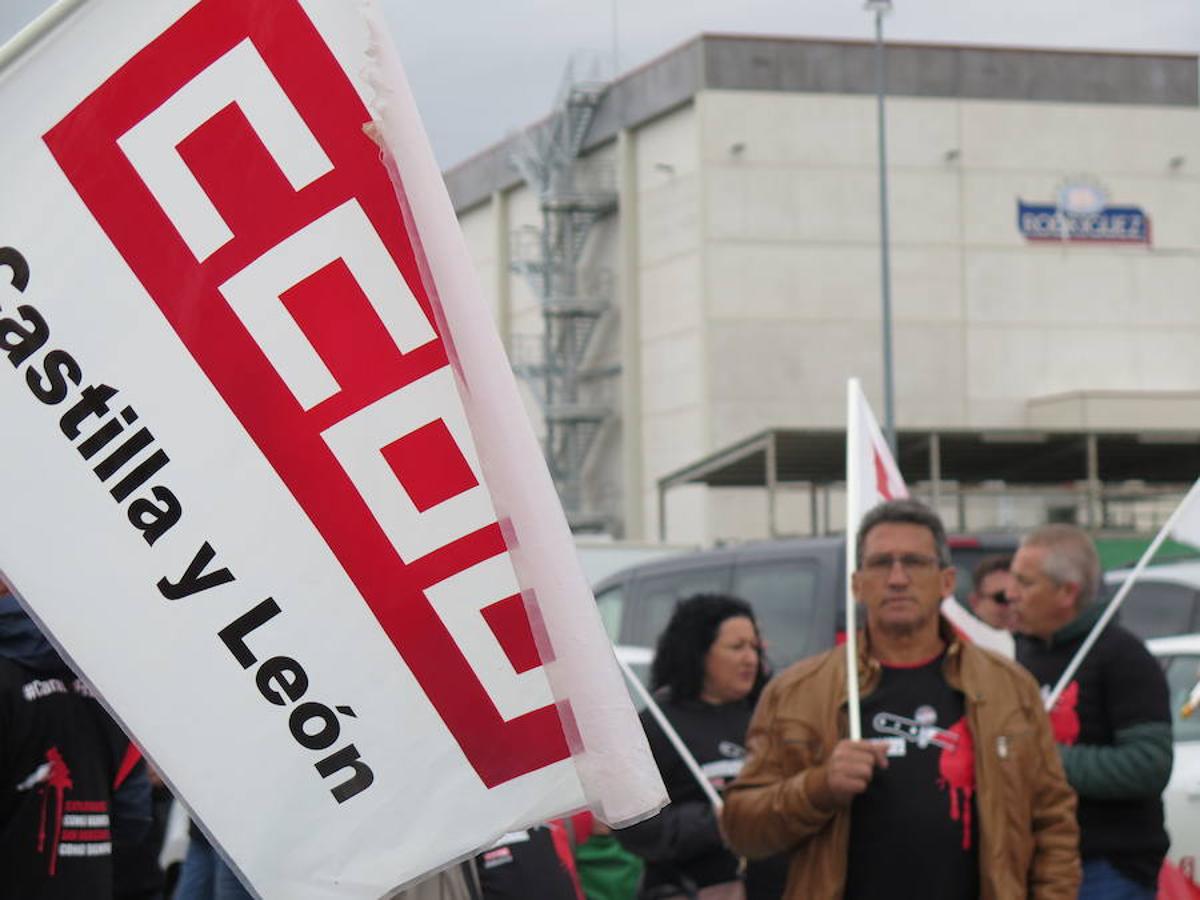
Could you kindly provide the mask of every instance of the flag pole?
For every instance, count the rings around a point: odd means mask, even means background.
[[[678,733],[666,718],[661,709],[645,686],[633,672],[626,661],[617,655],[617,662],[630,685],[643,702],[706,795],[719,819],[724,803],[709,780],[703,773],[696,759],[683,742]]]
[[[22,55],[34,44],[47,34],[76,9],[84,4],[88,0],[59,0],[20,31],[8,42],[0,46],[0,72]]]
[[[845,574],[845,596],[847,708],[850,740],[861,741],[861,721],[857,661],[857,608],[851,581],[856,568],[857,547],[855,541],[858,524],[856,512],[859,508],[860,479],[853,477],[854,452],[859,440],[858,428],[860,419],[857,408],[861,389],[857,378],[849,378],[847,385],[846,478],[847,514],[845,548],[846,569]]]
[[[1171,515],[1142,555],[1134,569],[1128,574],[1114,598],[1097,621],[1046,699],[1045,706],[1048,711],[1052,709],[1104,628],[1111,620],[1134,584],[1168,536],[1182,513],[1195,498],[1200,490],[1200,480],[1197,481]]]

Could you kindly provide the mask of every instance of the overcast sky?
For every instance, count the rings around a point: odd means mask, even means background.
[[[569,60],[582,75],[609,75],[613,71],[614,32],[619,71],[629,70],[703,32],[793,35],[872,39],[873,18],[863,10],[861,0],[379,0],[385,9],[436,154],[443,165],[453,165],[549,111]],[[899,40],[1054,47],[1200,52],[1200,0],[895,0],[897,10],[886,20],[886,36]],[[50,5],[50,0],[0,0],[0,42],[5,41]]]

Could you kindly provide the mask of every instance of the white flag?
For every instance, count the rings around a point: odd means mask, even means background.
[[[1045,699],[1045,709],[1052,710],[1103,630],[1116,614],[1140,576],[1150,564],[1158,550],[1168,537],[1200,548],[1200,478],[1193,485],[1144,551],[1135,566],[1127,575],[1060,676],[1058,681]]]
[[[959,633],[971,641],[1009,659],[1015,659],[1015,641],[1011,633],[1005,630],[994,628],[974,615],[959,602],[953,595],[944,599],[941,606],[941,613]]]
[[[856,378],[850,378],[848,384],[847,472],[847,555],[852,559],[855,552],[854,539],[863,516],[878,503],[910,496],[907,487],[891,452]],[[1011,659],[1015,657],[1015,646],[1012,636],[1006,631],[993,628],[975,617],[953,597],[946,597],[941,605],[942,615],[966,638]]]
[[[0,448],[0,566],[31,611],[92,683],[255,891],[270,898],[378,897],[511,831],[588,804],[613,825],[648,816],[667,799],[590,595],[405,81],[373,1],[324,0],[97,0],[54,9],[57,19],[0,56],[0,356],[0,405],[6,425]]]
[[[1169,532],[1170,537],[1177,541],[1200,548],[1200,480],[1198,480],[1189,491],[1175,512]]]
[[[847,534],[852,537],[857,531],[859,522],[868,511],[882,502],[909,497],[908,489],[856,377],[848,380],[847,447]]]

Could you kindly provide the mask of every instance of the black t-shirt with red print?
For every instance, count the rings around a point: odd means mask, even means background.
[[[1049,715],[1056,741],[1064,748],[1116,747],[1130,735],[1158,734],[1168,743],[1171,719],[1168,688],[1160,665],[1136,636],[1114,623],[1108,623]],[[1081,833],[1080,847],[1083,860],[1104,858],[1129,878],[1149,886],[1154,884],[1169,843],[1164,824],[1160,782],[1151,775],[1141,796],[1101,796],[1080,787],[1082,779],[1097,780],[1095,772],[1089,772],[1090,759],[1086,750],[1065,750],[1063,762],[1068,778],[1079,794],[1078,817]],[[1046,693],[1053,688],[1104,610],[1097,604],[1086,608],[1078,618],[1047,640],[1025,635],[1016,636],[1017,658],[1033,675]]]
[[[884,665],[879,686],[861,700],[862,738],[888,741],[888,767],[877,769],[867,790],[852,802],[846,897],[855,900],[919,898],[926,900],[973,900],[979,896],[978,847],[973,739],[966,722],[963,696],[948,685],[942,672],[943,656],[909,667]]]
[[[96,701],[87,685],[65,668],[52,672],[36,672],[8,659],[0,659],[0,898],[39,898],[43,900],[101,900],[112,895],[112,796],[129,756],[129,742]]]
[[[477,856],[475,860],[482,890],[483,900],[523,900],[535,896],[548,900],[577,900],[576,877],[567,867],[555,839],[555,830],[563,828],[560,823],[550,823],[506,835],[494,845]],[[569,858],[570,852],[569,843],[563,848]]]
[[[702,888],[737,879],[740,862],[725,846],[709,799],[648,709],[640,714],[649,745],[670,798],[670,804],[656,816],[614,833],[623,846],[646,861],[642,890],[646,895],[691,887]],[[745,754],[744,742],[754,706],[749,699],[716,705],[699,700],[675,701],[666,690],[660,690],[656,698],[662,711],[715,789],[722,791],[740,772]],[[745,887],[748,900],[764,900],[781,896],[786,879],[787,854],[779,854],[771,858],[748,861],[745,873]]]

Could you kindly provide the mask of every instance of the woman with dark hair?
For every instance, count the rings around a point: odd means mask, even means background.
[[[700,594],[679,602],[658,642],[651,670],[651,687],[657,704],[717,790],[734,780],[742,765],[744,738],[756,700],[767,679],[754,613],[745,601],[725,595]],[[742,862],[726,848],[712,807],[703,790],[648,710],[641,717],[651,748],[672,802],[656,817],[616,833],[623,845],[647,861],[641,896],[647,900],[663,898],[776,898],[781,895],[786,872],[781,864],[753,864],[743,877]]]

